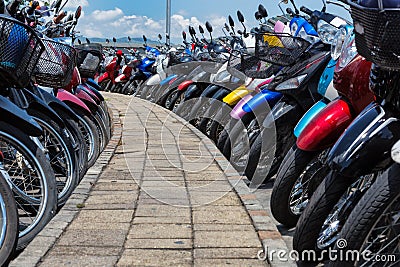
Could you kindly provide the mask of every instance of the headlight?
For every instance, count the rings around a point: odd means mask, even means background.
[[[355,40],[355,35],[354,35],[352,30],[351,30],[348,35],[344,43],[343,42],[343,46],[341,54],[339,61],[339,68],[343,68],[347,66],[358,54],[356,47]]]
[[[286,90],[295,89],[299,87],[302,82],[307,76],[307,74],[303,74],[303,75],[298,76],[285,81],[278,85],[278,86],[274,89],[278,91],[282,90]]]
[[[331,50],[331,55],[334,60],[337,60],[339,57],[340,56],[343,45],[344,42],[347,35],[347,32],[345,28],[341,28],[337,33],[332,43]]]
[[[319,20],[318,23],[318,29],[317,31],[320,38],[323,43],[328,44],[332,44],[333,41],[339,29],[329,24],[322,20]]]
[[[305,28],[301,28],[297,36],[300,37],[305,40],[312,44],[318,42],[319,40],[319,38],[318,37],[307,34],[307,32],[303,29]]]

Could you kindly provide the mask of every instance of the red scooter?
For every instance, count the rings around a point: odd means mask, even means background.
[[[123,54],[122,50],[118,50],[115,57],[111,58],[111,57],[107,58],[104,64],[105,68],[105,73],[104,73],[99,77],[98,82],[101,88],[105,91],[109,91],[113,86],[116,82],[115,80],[117,77],[121,68],[121,65]]]
[[[339,97],[331,102],[316,115],[307,125],[298,137],[297,142],[286,155],[278,172],[271,197],[271,210],[274,217],[281,223],[289,227],[295,226],[301,214],[306,207],[310,198],[321,181],[325,178],[328,168],[325,163],[325,159],[330,149],[336,141],[357,115],[369,104],[374,100],[374,95],[369,88],[369,75],[372,64],[356,53],[354,39],[349,38],[348,42],[345,42],[341,57],[336,65],[334,77],[334,86],[339,93]]]

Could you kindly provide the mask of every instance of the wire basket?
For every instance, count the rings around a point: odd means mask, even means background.
[[[36,67],[34,75],[37,84],[47,87],[58,88],[66,87],[71,80],[76,60],[76,52],[74,48],[68,45],[51,40],[47,39],[42,39],[43,42],[46,48],[39,61]]]
[[[102,60],[102,48],[101,44],[81,44],[83,45],[78,45],[75,47],[78,53],[77,61],[77,65],[79,70],[82,77],[87,78],[93,78],[97,72],[99,68],[99,66]]]
[[[400,9],[389,9],[381,10],[377,8],[367,8],[360,6],[353,2],[349,2],[351,9],[351,13],[354,23],[355,40],[358,53],[367,59],[383,68],[395,70],[400,70]]]
[[[28,84],[40,57],[45,48],[43,43],[32,29],[18,21],[12,18],[0,15],[0,66],[1,80],[0,85],[5,87],[14,85],[24,87]]]
[[[310,43],[302,38],[293,36],[289,34],[283,33],[277,33],[265,32],[256,34],[256,43],[255,56],[261,60],[273,64],[283,66],[289,66],[294,64],[307,49],[310,45]]]
[[[228,62],[228,66],[227,71],[233,76],[241,79],[245,79],[246,77],[250,78],[259,79],[265,79],[269,77],[273,74],[271,70],[271,64],[267,62],[261,60],[255,56],[254,52],[254,48],[248,48],[246,52],[237,50],[233,50],[231,54]]]

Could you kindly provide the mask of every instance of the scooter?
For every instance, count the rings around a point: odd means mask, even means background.
[[[275,218],[281,223],[290,227],[295,226],[300,215],[306,206],[314,190],[326,175],[326,168],[324,161],[328,151],[354,118],[358,114],[370,103],[374,100],[374,95],[369,89],[369,75],[372,64],[357,54],[352,27],[348,26],[346,40],[343,44],[342,52],[337,64],[333,64],[334,72],[333,85],[341,97],[326,97],[314,105],[303,117],[298,123],[294,131],[297,142],[286,155],[279,169],[271,197],[271,210]]]

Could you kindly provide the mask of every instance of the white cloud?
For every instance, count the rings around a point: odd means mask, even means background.
[[[99,21],[108,21],[116,19],[124,15],[123,11],[120,9],[116,7],[114,10],[95,10],[91,15],[92,19]]]
[[[156,40],[158,34],[165,35],[165,20],[156,20],[150,17],[133,14],[125,14],[121,9],[116,7],[115,9],[109,10],[96,10],[82,18],[78,25],[79,30],[87,37],[124,37],[128,36],[135,37],[140,37],[144,34],[150,39]],[[197,17],[188,17],[183,14],[173,14],[171,18],[171,40],[179,44],[182,40],[182,31],[188,31],[188,26],[191,25],[197,30],[199,24],[204,26],[205,22],[201,22]],[[213,16],[208,18],[214,29],[214,35],[218,36],[222,34],[221,29],[226,20],[224,17]]]

